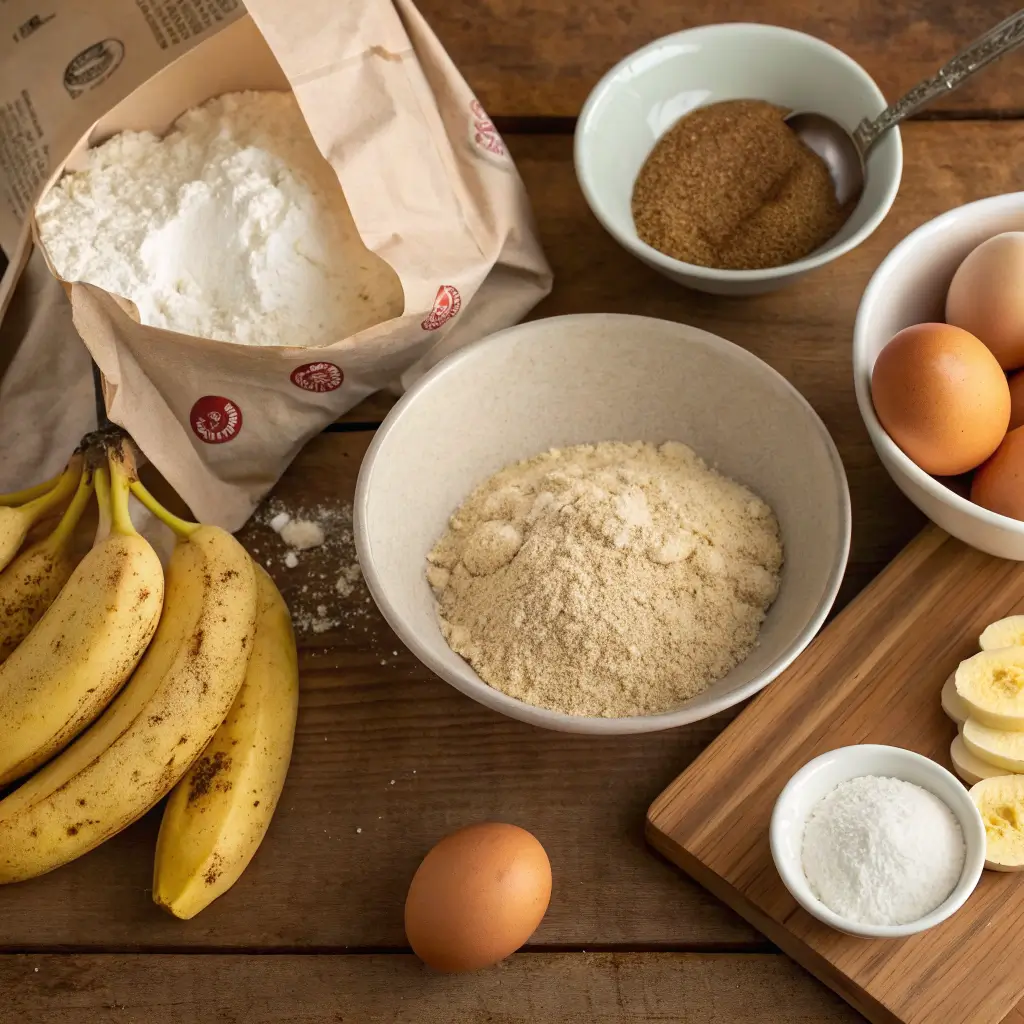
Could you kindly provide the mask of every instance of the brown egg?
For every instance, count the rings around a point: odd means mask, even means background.
[[[949,287],[946,302],[946,321],[972,333],[993,352],[1002,367],[1006,370],[1024,367],[1024,232],[1006,232],[994,236],[981,243],[960,264]]]
[[[970,495],[972,501],[988,510],[1019,520],[1024,520],[1024,427],[1012,430],[1007,434],[994,455],[979,468],[974,475]]]
[[[957,327],[934,322],[911,326],[897,333],[879,354],[873,368],[871,386],[873,404],[881,424],[899,448],[926,472],[939,476],[956,475],[973,469],[993,453],[1005,435],[1010,415],[1010,396],[1006,379],[994,356],[976,337]]]
[[[535,836],[517,826],[499,823],[482,823],[461,829],[441,840],[425,857],[412,879],[405,905],[405,930],[412,949],[429,966],[444,973],[470,971],[495,964],[522,946],[538,926],[548,906],[551,890],[551,867],[545,851]]]
[[[1011,401],[1011,410],[1009,426],[1008,430],[1013,430],[1020,426],[1024,425],[1024,370],[1011,375],[1008,379]]]

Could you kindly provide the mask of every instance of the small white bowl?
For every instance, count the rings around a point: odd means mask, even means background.
[[[777,372],[744,349],[693,327],[644,317],[612,314],[582,314],[529,322],[494,334],[447,357],[404,394],[379,429],[361,465],[354,503],[354,532],[359,561],[372,596],[399,638],[428,668],[473,699],[513,718],[553,730],[607,735],[656,731],[703,719],[752,696],[783,670],[809,644],[831,607],[844,572],[850,539],[849,495],[841,461],[826,428],[805,399]],[[757,645],[747,659],[700,695],[665,714],[627,718],[576,717],[532,706],[492,689],[446,644],[439,627],[435,600],[426,580],[426,558],[454,511],[476,486],[506,465],[556,447],[606,440],[683,441],[725,474],[750,486],[774,508],[782,528],[785,557],[780,592],[767,617]]]
[[[941,765],[913,751],[886,745],[863,744],[838,748],[812,759],[790,779],[776,801],[770,824],[770,843],[773,860],[787,890],[808,913],[832,928],[853,936],[876,938],[902,938],[931,928],[948,918],[962,906],[974,890],[981,876],[985,861],[986,839],[982,818],[963,784]],[[960,880],[945,901],[932,912],[909,924],[888,926],[857,923],[831,911],[812,892],[802,868],[802,846],[805,823],[814,805],[841,783],[865,775],[899,778],[928,790],[946,804],[960,823],[966,847],[966,857]]]
[[[776,268],[740,271],[705,268],[668,257],[639,239],[631,213],[631,195],[637,174],[658,139],[685,114],[709,103],[734,99],[763,99],[791,109],[822,112],[852,131],[864,117],[874,117],[887,106],[883,94],[865,70],[843,52],[816,38],[790,29],[763,24],[727,23],[690,29],[660,38],[625,58],[603,77],[588,98],[578,119],[575,137],[575,170],[588,204],[602,225],[624,248],[669,278],[691,288],[716,294],[745,295],[775,290],[846,253],[869,237],[886,215],[898,191],[902,170],[902,143],[897,129],[890,130],[874,147],[868,159],[865,190],[854,212],[838,234],[819,250],[796,262]]]
[[[1004,231],[1024,231],[1024,191],[984,199],[955,208],[922,225],[901,241],[877,268],[863,295],[856,316],[853,345],[853,368],[857,402],[871,441],[882,463],[900,490],[930,519],[947,532],[974,547],[1001,558],[1024,561],[1024,523],[977,506],[920,468],[898,448],[879,422],[871,398],[871,376],[876,357],[896,332],[915,323],[944,321],[945,296],[950,282],[961,261],[982,241]]]

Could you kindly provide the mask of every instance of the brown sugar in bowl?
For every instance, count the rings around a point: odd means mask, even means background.
[[[851,210],[840,206],[827,165],[783,122],[787,109],[761,100],[728,100],[702,106],[684,116],[661,137],[639,171],[631,198],[634,223],[641,240],[674,259],[710,268],[733,270],[767,269],[796,262],[824,245],[840,231]]]
[[[871,235],[888,212],[898,189],[902,172],[902,147],[898,129],[888,131],[872,150],[864,193],[839,231],[819,249],[786,265],[759,269],[727,269],[701,266],[666,255],[640,239],[633,216],[632,197],[639,171],[660,138],[689,111],[722,100],[762,100],[788,110],[818,110],[852,129],[865,117],[875,117],[887,106],[884,97],[868,73],[844,53],[814,37],[777,26],[738,23],[704,26],[663,37],[628,56],[602,78],[586,102],[577,123],[574,146],[575,170],[586,200],[600,223],[626,250],[673,281],[698,290],[727,295],[749,295],[778,289],[851,250]]]

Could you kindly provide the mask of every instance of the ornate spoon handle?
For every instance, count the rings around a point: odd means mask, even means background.
[[[900,99],[888,107],[875,120],[864,119],[853,132],[854,140],[864,157],[880,135],[929,103],[938,96],[950,92],[975,73],[1024,42],[1024,8],[1004,20],[977,39],[949,61],[934,75],[916,85]]]

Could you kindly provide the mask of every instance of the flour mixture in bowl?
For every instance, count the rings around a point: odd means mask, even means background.
[[[604,443],[554,450],[505,468],[479,486],[451,517],[448,529],[428,556],[428,579],[438,599],[441,629],[450,647],[469,662],[484,681],[505,694],[537,706],[572,715],[624,717],[663,713],[700,693],[743,660],[755,644],[766,613],[778,591],[783,554],[778,523],[770,507],[749,489],[709,468],[692,449],[681,443]]]

